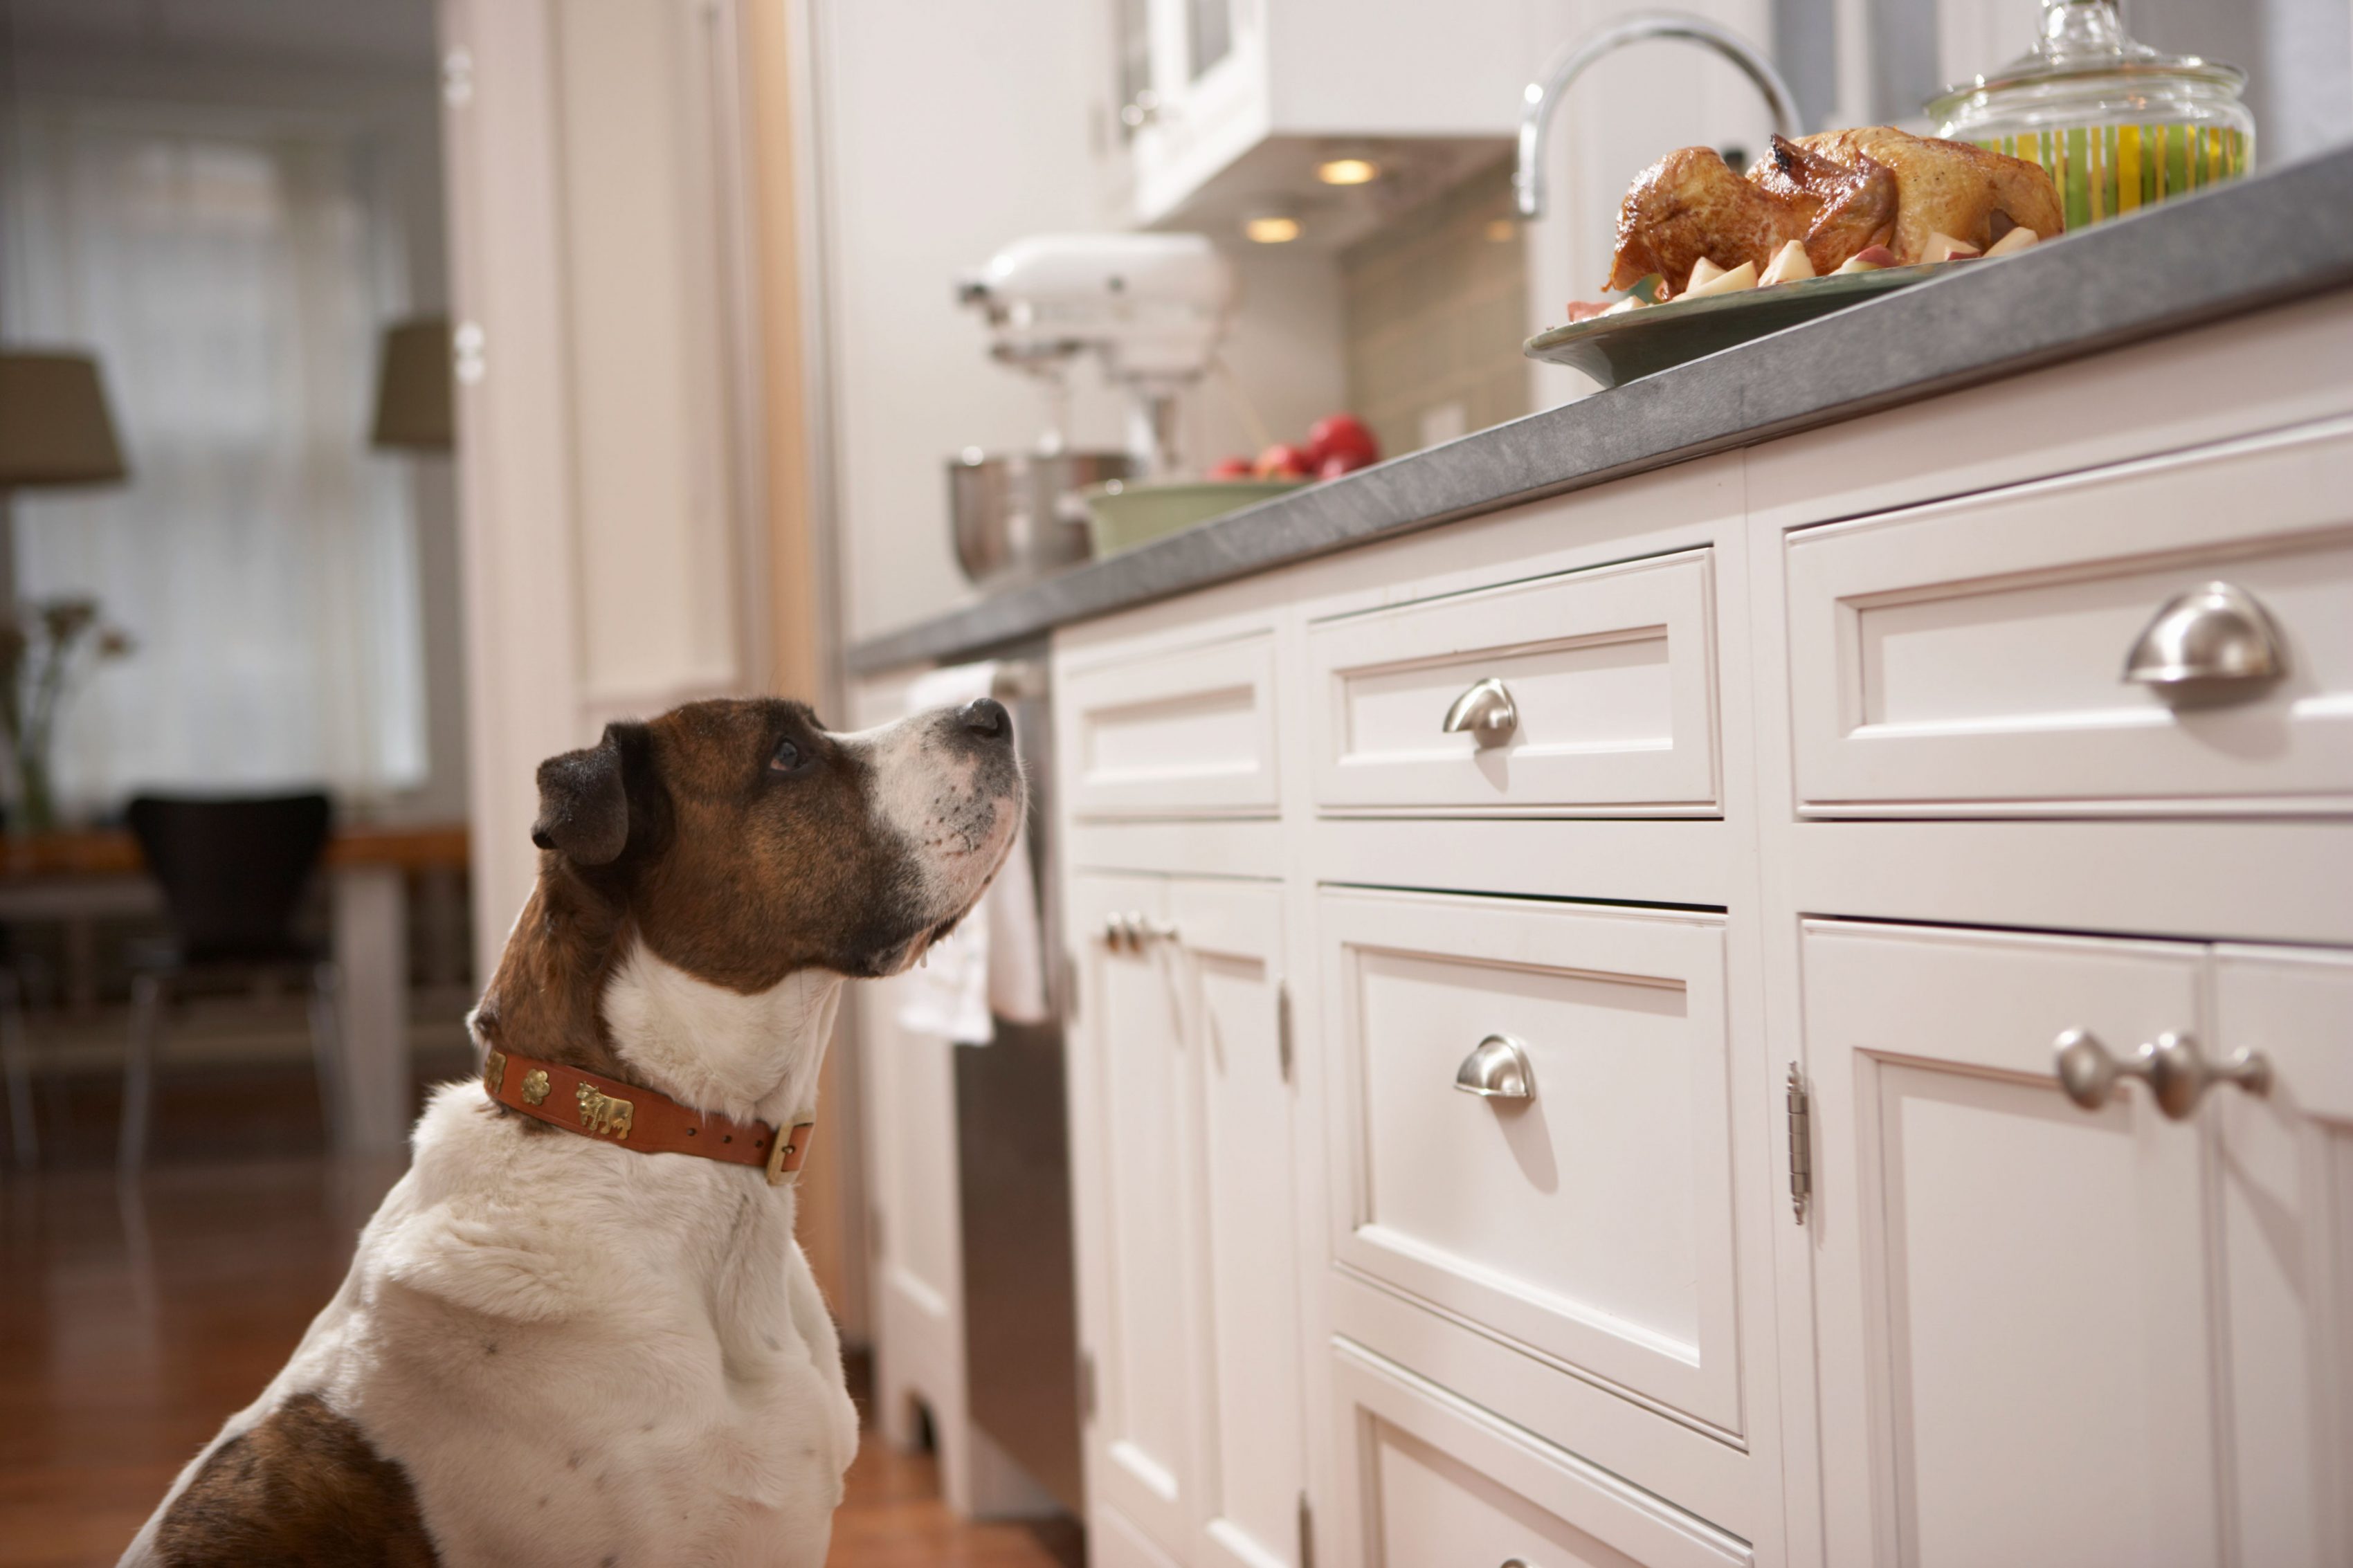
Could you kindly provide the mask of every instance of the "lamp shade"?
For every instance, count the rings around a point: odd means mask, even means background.
[[[446,451],[453,447],[454,430],[450,328],[447,318],[434,317],[400,321],[385,329],[372,441],[378,447]]]
[[[96,360],[84,353],[29,351],[0,351],[0,489],[118,481],[127,475]]]

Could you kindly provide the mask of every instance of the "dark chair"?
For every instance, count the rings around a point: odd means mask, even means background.
[[[307,979],[311,994],[311,1029],[323,1115],[332,1142],[335,1129],[339,1063],[335,968],[321,951],[301,939],[295,926],[300,902],[319,866],[332,828],[332,805],[322,793],[261,798],[134,797],[127,809],[126,821],[162,890],[173,934],[169,944],[134,957],[133,1005],[118,1159],[126,1171],[144,1164],[154,1071],[171,984],[197,972],[295,972]]]

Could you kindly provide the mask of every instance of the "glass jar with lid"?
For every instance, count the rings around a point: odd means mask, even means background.
[[[2167,56],[2135,41],[2124,30],[2115,0],[2044,0],[2043,35],[2030,53],[1973,81],[1955,86],[1926,106],[1939,136],[1964,141],[2040,163],[2053,176],[2071,230],[2247,173],[2253,164],[2254,121],[2240,97],[2246,78],[2240,68],[2191,57]]]

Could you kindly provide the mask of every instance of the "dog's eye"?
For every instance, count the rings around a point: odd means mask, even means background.
[[[771,771],[781,773],[791,773],[798,770],[803,764],[803,756],[796,743],[788,740],[780,742],[770,761],[769,767]]]

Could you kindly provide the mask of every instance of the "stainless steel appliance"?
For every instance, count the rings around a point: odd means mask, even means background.
[[[1079,492],[1087,486],[1129,476],[1134,464],[1125,453],[1059,451],[988,455],[972,447],[946,464],[950,514],[957,559],[968,580],[986,588],[1009,586],[1084,561],[1092,555],[1092,540]]]
[[[1037,1026],[997,1022],[994,1044],[955,1052],[968,1418],[1073,1514],[1083,1513],[1073,1249],[1062,1028],[1069,996],[1047,783],[1053,777],[1050,699],[1043,647],[1000,664],[995,693],[1013,711],[1018,746],[1031,787],[1028,840],[1040,895],[1046,989],[1055,1017]]]

